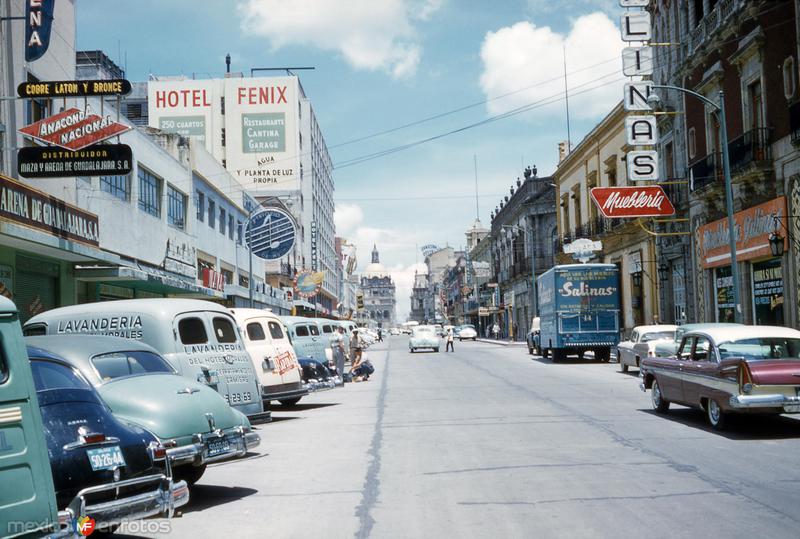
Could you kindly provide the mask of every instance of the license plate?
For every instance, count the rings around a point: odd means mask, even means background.
[[[90,462],[93,471],[108,470],[120,467],[125,466],[125,461],[123,455],[119,446],[111,446],[107,447],[87,450],[87,456]]]
[[[211,457],[226,453],[230,450],[230,445],[229,441],[225,438],[213,440],[208,442],[208,456]]]

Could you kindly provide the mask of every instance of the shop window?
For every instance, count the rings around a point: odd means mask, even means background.
[[[220,317],[215,317],[212,323],[215,335],[218,343],[235,343],[237,340],[236,332],[230,320]]]
[[[26,116],[27,124],[31,124],[51,116],[51,100],[47,99],[27,99]],[[39,82],[38,78],[28,73],[28,82]]]
[[[226,232],[226,212],[224,208],[220,207],[219,216],[220,224],[219,229],[220,233],[224,236]]]
[[[223,275],[224,280],[226,284],[233,284],[233,272],[229,270],[223,269],[222,268],[220,273]]]
[[[272,339],[284,339],[283,331],[281,327],[278,323],[270,321],[268,325]]]
[[[199,222],[204,222],[205,206],[205,196],[203,192],[197,191],[195,200],[196,212],[196,217]]]
[[[753,303],[754,323],[758,325],[784,325],[784,283],[781,260],[778,258],[752,264]]]
[[[757,80],[747,86],[747,91],[749,110],[750,129],[756,129],[764,126],[763,107],[763,97],[761,81]]]
[[[263,328],[260,323],[256,322],[248,324],[246,328],[248,337],[250,341],[261,341],[266,340],[266,336],[264,332]]]
[[[790,56],[784,62],[782,67],[784,95],[788,101],[795,97],[797,83],[794,58]]]
[[[129,200],[130,193],[129,180],[129,175],[116,175],[114,176],[99,176],[100,186],[102,191],[109,193],[118,198],[125,201]]]
[[[234,218],[233,214],[229,214],[228,219],[228,236],[230,240],[234,240]]]
[[[161,186],[162,180],[145,169],[140,166],[138,171],[139,185],[139,209],[156,217],[160,217]]]
[[[178,329],[181,343],[186,345],[207,343],[208,341],[205,325],[202,319],[193,317],[180,320]]]
[[[168,200],[168,224],[177,228],[183,229],[185,225],[186,203],[186,196],[172,186],[168,184],[167,190]]]
[[[243,241],[243,231],[244,225],[241,221],[237,221],[237,238],[236,242],[238,245],[242,245]]]
[[[717,322],[735,322],[735,309],[733,293],[733,280],[730,266],[717,268],[716,267],[714,275],[716,312]]]

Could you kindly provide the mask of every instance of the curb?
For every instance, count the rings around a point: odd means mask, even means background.
[[[502,346],[507,346],[526,347],[527,343],[523,342],[513,341],[502,341],[483,339],[478,338],[477,341],[478,342],[497,345]]]

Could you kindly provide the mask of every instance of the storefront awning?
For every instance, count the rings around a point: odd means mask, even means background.
[[[120,286],[125,286],[138,290],[162,294],[175,294],[197,296],[203,298],[225,298],[222,292],[198,285],[189,279],[155,268],[136,268],[128,266],[108,267],[75,267],[75,279],[93,282],[108,282]]]

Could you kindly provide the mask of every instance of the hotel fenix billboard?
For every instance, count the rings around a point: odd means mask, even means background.
[[[148,93],[150,125],[163,130],[197,138],[216,159],[224,163],[227,169],[252,194],[299,189],[299,137],[298,133],[299,107],[297,77],[285,77],[233,78],[221,80],[149,81]]]

